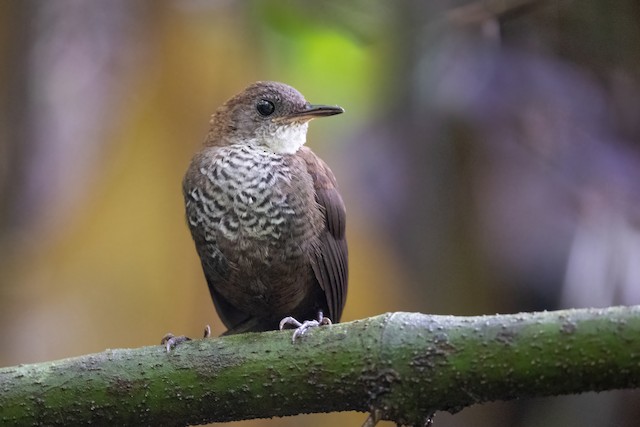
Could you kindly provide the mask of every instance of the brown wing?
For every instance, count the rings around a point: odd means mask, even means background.
[[[325,218],[325,228],[320,235],[320,249],[313,255],[312,264],[315,276],[320,286],[324,291],[329,309],[328,317],[335,322],[339,322],[346,301],[348,274],[348,254],[345,230],[346,211],[343,201],[337,189],[337,183],[333,174],[327,165],[308,148],[304,147],[297,152],[306,162],[308,171],[313,179],[316,195],[316,200],[323,211]]]

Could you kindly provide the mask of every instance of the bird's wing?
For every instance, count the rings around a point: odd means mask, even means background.
[[[329,167],[308,148],[304,147],[297,152],[307,163],[307,169],[313,180],[317,202],[323,211],[325,219],[325,227],[319,237],[320,247],[312,256],[312,264],[315,276],[319,284],[325,293],[329,310],[328,317],[335,322],[339,321],[346,301],[348,274],[348,254],[345,230],[346,211],[343,201],[337,189],[337,182]]]

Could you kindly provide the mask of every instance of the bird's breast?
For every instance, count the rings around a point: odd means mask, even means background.
[[[204,157],[198,164],[196,173],[201,175],[201,185],[194,185],[186,190],[188,220],[192,228],[203,229],[210,241],[220,247],[230,244],[245,257],[261,257],[268,260],[273,257],[290,257],[301,253],[317,233],[315,224],[321,220],[311,179],[302,163],[296,161],[295,156],[274,153],[250,146],[237,145],[217,149],[215,155]]]

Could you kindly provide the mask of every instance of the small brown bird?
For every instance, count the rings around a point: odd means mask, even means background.
[[[228,330],[225,334],[271,330],[290,325],[298,326],[293,340],[311,326],[339,321],[344,307],[347,291],[347,245],[345,235],[345,207],[337,188],[336,179],[327,165],[308,148],[304,147],[309,120],[339,114],[345,110],[336,106],[312,105],[294,88],[278,82],[256,82],[229,100],[213,114],[203,148],[192,160],[183,181],[183,189],[187,219],[216,310]],[[295,318],[308,321],[301,324]]]

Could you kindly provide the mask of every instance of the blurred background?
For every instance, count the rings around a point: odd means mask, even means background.
[[[224,329],[216,316],[184,218],[180,181],[191,157],[204,139],[211,113],[228,98],[255,80],[279,80],[295,86],[312,102],[342,105],[348,113],[311,124],[308,144],[333,167],[347,206],[350,255],[350,289],[343,321],[394,311],[470,315],[640,303],[640,4],[637,0],[529,1],[525,0],[353,1],[160,1],[0,0],[0,366],[51,360],[115,348],[154,345],[168,331],[197,337],[208,322],[216,335]],[[436,426],[635,426],[640,415],[640,393],[625,391],[474,406],[456,414],[437,413]],[[361,425],[364,414],[346,413],[233,423],[238,426]]]

